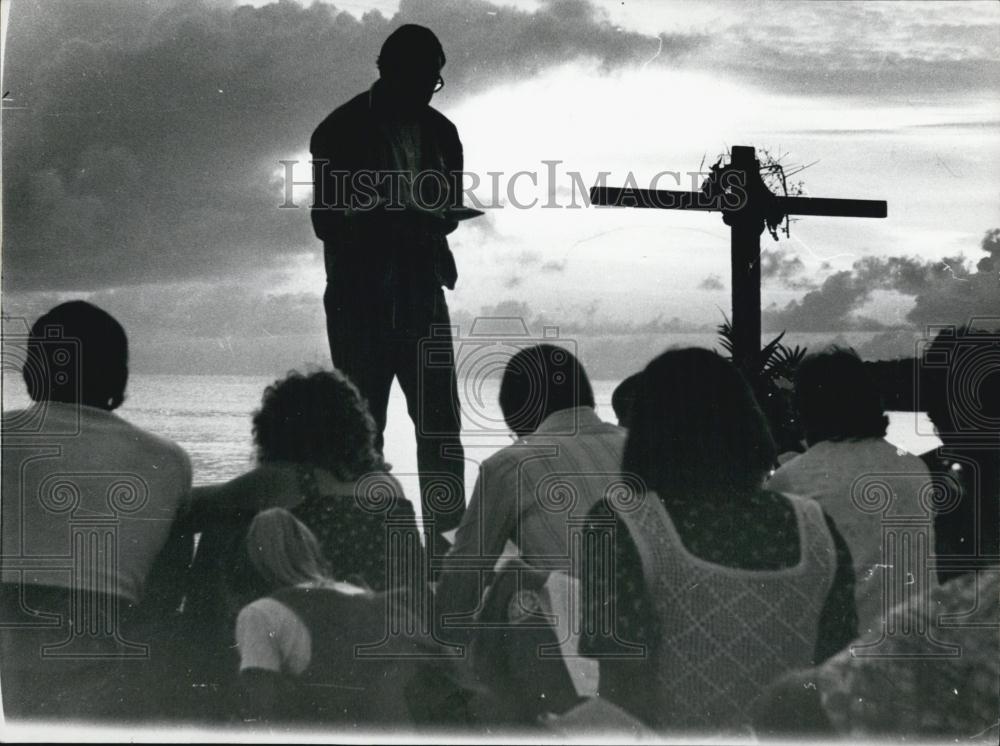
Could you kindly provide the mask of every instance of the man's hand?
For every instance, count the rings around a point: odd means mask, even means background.
[[[345,218],[357,226],[403,224],[423,234],[447,235],[457,228],[458,222],[448,217],[447,208],[427,209],[411,203],[404,206],[393,204],[388,200],[380,197],[370,205],[363,207],[350,207],[345,212]]]
[[[447,235],[456,229],[459,223],[447,217],[447,212],[446,208],[427,209],[415,206],[409,208],[418,218],[422,229],[429,233],[437,233],[441,235]]]

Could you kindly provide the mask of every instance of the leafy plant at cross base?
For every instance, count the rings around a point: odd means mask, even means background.
[[[786,332],[782,332],[763,347],[750,369],[743,370],[769,423],[771,430],[780,452],[801,449],[801,430],[798,423],[792,396],[795,372],[807,352],[806,348],[797,345],[793,347],[781,344]],[[729,318],[723,313],[724,322],[717,326],[720,344],[732,361],[734,346],[733,328]]]

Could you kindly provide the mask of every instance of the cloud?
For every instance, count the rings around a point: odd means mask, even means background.
[[[193,339],[202,339],[229,336],[254,337],[320,333],[326,329],[322,298],[314,293],[278,293],[249,288],[236,284],[221,285],[199,282],[187,282],[161,285],[139,285],[80,294],[65,294],[49,292],[35,292],[6,295],[3,315],[25,318],[29,324],[50,308],[69,299],[81,298],[101,307],[123,322],[130,337],[149,338],[165,335],[185,335]]]
[[[974,267],[962,258],[946,259],[932,266],[926,266],[923,275],[907,279],[915,295],[915,304],[907,318],[913,323],[922,327],[933,324],[948,323],[962,324],[975,317],[1000,318],[1000,229],[993,229],[984,236],[980,248],[988,255],[977,260]]]
[[[1000,318],[1000,229],[993,229],[984,235],[979,247],[986,255],[973,262],[960,255],[930,262],[910,257],[866,257],[854,263],[851,269],[837,272],[827,277],[820,286],[782,308],[773,305],[763,311],[763,326],[769,330],[807,331],[811,332],[858,329],[874,330],[887,326],[876,319],[859,316],[858,312],[877,290],[885,290],[912,297],[913,305],[906,315],[906,321],[915,327],[937,324],[962,324],[976,317]]]
[[[741,12],[729,4],[723,5],[712,44],[703,49],[697,62],[711,64],[709,57],[724,52],[734,76],[766,88],[792,94],[877,97],[881,99],[914,95],[999,92],[1000,88],[1000,49],[997,41],[1000,16],[996,4],[788,2],[748,6]]]
[[[792,300],[782,309],[771,306],[762,312],[762,326],[768,330],[781,330],[815,332],[854,328],[858,322],[850,315],[869,298],[872,290],[851,270],[837,272],[827,277],[819,288],[810,291],[800,300]]]
[[[277,293],[235,284],[218,285],[202,282],[184,282],[156,285],[141,285],[83,293],[66,294],[48,291],[4,295],[4,328],[27,329],[41,315],[59,303],[78,298],[85,299],[109,312],[123,324],[129,339],[130,367],[138,372],[193,373],[246,373],[279,374],[293,366],[303,364],[330,365],[322,297],[312,293]]]
[[[533,250],[526,250],[519,253],[514,259],[519,266],[526,267],[536,264],[541,261],[541,253]]]
[[[710,274],[698,285],[699,289],[714,291],[720,291],[725,289],[725,285],[722,280],[720,275],[716,274]]]
[[[799,290],[816,288],[816,284],[813,280],[801,277],[805,270],[805,265],[799,256],[791,256],[781,248],[761,251],[761,281],[776,280],[785,288]]]
[[[451,312],[452,322],[464,329],[471,328],[474,323],[479,326],[491,319],[518,319],[530,333],[542,334],[546,327],[557,328],[561,334],[569,336],[625,336],[637,334],[715,334],[716,328],[715,324],[694,323],[675,317],[665,318],[661,315],[640,322],[600,316],[596,302],[586,308],[556,313],[536,310],[526,301],[508,299],[497,304],[482,306],[477,314],[460,308]]]
[[[372,11],[359,19],[328,4],[276,3],[256,8],[209,0],[96,0],[86,3],[15,3],[11,11],[4,84],[17,106],[4,113],[4,284],[12,290],[66,289],[89,290],[130,284],[246,276],[280,267],[290,254],[320,251],[304,208],[279,210],[282,195],[278,160],[303,154],[313,127],[333,108],[372,83],[378,47],[390,30],[404,22],[423,22],[437,31],[448,53],[444,99],[533,75],[550,65],[577,58],[593,59],[602,70],[641,61],[657,48],[657,37],[619,30],[591,3],[551,0],[530,13],[477,0],[404,0],[392,20]],[[666,38],[664,60],[674,59],[698,44],[695,38]],[[488,218],[476,226],[488,234],[494,227]]]

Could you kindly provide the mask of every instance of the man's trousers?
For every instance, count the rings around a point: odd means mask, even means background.
[[[457,527],[465,509],[464,454],[460,438],[461,425],[450,321],[443,290],[438,286],[420,292],[376,291],[371,284],[342,275],[331,277],[324,296],[329,341],[333,365],[348,376],[366,399],[376,424],[378,449],[382,449],[388,402],[393,379],[397,378],[406,398],[408,411],[415,426],[422,514],[430,555],[441,556],[448,548],[439,535]]]

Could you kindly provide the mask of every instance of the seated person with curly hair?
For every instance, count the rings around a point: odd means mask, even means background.
[[[193,564],[185,612],[202,639],[218,637],[222,647],[228,647],[236,614],[242,606],[269,592],[246,556],[245,540],[250,523],[260,511],[277,507],[288,509],[318,537],[326,561],[337,568],[342,578],[372,591],[397,590],[410,594],[414,602],[423,588],[424,564],[421,540],[412,505],[374,446],[375,432],[373,421],[355,386],[338,370],[301,374],[296,371],[265,389],[260,410],[253,416],[253,431],[257,452],[257,467],[227,483],[195,489],[200,504],[192,516],[193,530],[202,533]],[[231,668],[225,661],[220,670]]]

